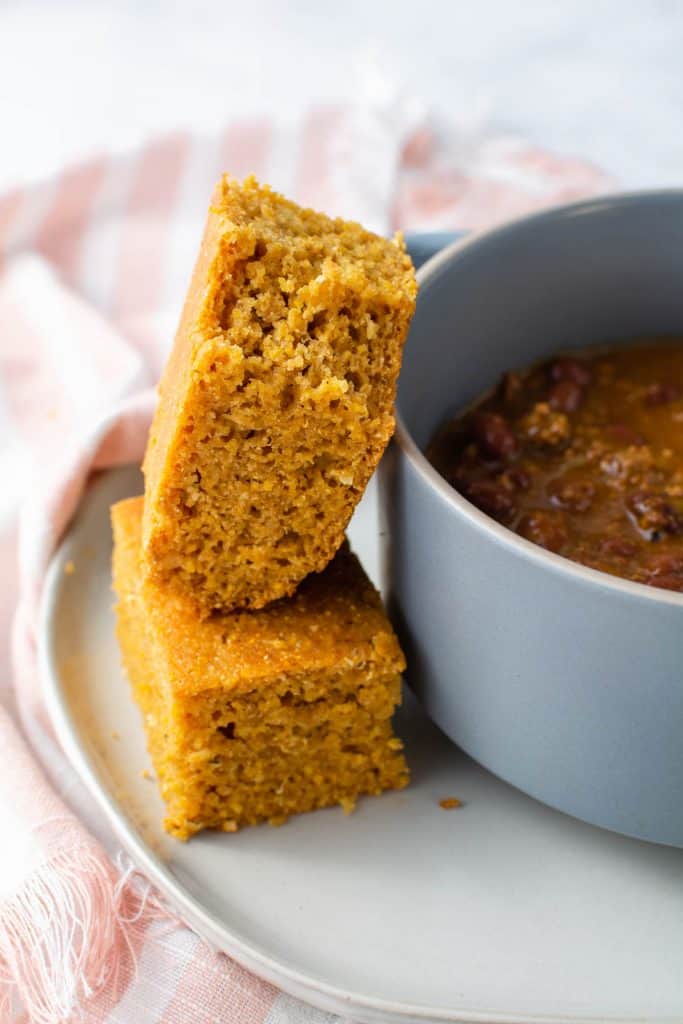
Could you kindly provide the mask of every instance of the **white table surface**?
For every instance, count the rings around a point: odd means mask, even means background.
[[[590,157],[630,187],[679,184],[683,167],[683,73],[680,54],[683,37],[683,4],[676,0],[483,0],[345,0],[342,4],[325,0],[197,0],[182,2],[149,0],[0,0],[0,188],[46,175],[65,162],[98,148],[125,148],[153,131],[189,125],[210,130],[237,113],[264,110],[284,115],[318,100],[353,96],[359,89],[358,65],[371,58],[427,106],[484,131],[513,131],[561,152]]]

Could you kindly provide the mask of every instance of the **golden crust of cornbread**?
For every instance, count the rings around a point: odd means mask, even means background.
[[[167,807],[166,829],[181,840],[208,826],[229,831],[264,820],[278,825],[291,814],[337,804],[350,810],[358,796],[406,786],[409,777],[400,742],[392,732],[391,717],[400,699],[400,676],[404,659],[377,594],[345,544],[326,571],[303,582],[294,598],[282,600],[261,611],[241,611],[202,618],[190,600],[143,576],[140,560],[142,498],[120,502],[111,509],[115,543],[113,564],[119,638],[126,670],[143,713],[149,748]]]
[[[415,306],[416,286],[413,268],[401,237],[386,241],[354,224],[298,207],[249,177],[242,185],[226,175],[217,186],[174,346],[160,385],[160,398],[144,462],[146,479],[142,550],[147,574],[190,596],[206,611],[262,607],[273,600],[293,593],[302,578],[325,567],[342,542],[348,521],[394,429],[393,403],[403,344]]]

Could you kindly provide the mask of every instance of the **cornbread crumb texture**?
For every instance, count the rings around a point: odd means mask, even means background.
[[[400,236],[389,242],[356,225],[300,208],[250,178],[242,185],[227,176],[218,184],[173,350],[160,386],[160,398],[145,459],[146,494],[143,546],[147,572],[180,592],[189,593],[205,609],[257,608],[293,592],[303,577],[326,566],[343,540],[346,525],[394,429],[393,405],[403,343],[415,305],[416,286],[413,268]]]
[[[350,811],[359,795],[405,787],[409,778],[400,740],[392,733],[391,716],[400,699],[400,676],[405,661],[376,593],[346,544],[325,571],[306,580],[295,596],[257,612],[242,611],[202,618],[190,599],[144,576],[140,560],[142,498],[123,501],[112,509],[115,542],[114,569],[119,641],[135,698],[142,709],[149,748],[167,808],[166,829],[181,840],[208,826],[229,831],[262,821],[279,824],[295,813],[337,804]]]

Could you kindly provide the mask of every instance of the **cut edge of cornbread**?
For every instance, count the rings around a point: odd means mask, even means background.
[[[160,397],[144,461],[146,484],[143,543],[146,573],[193,598],[205,613],[242,607],[259,608],[280,597],[292,594],[303,577],[324,568],[343,541],[346,525],[394,429],[393,403],[404,341],[414,309],[417,289],[413,267],[400,234],[390,241],[368,232],[359,225],[302,208],[248,177],[243,184],[225,175],[216,188],[174,346],[160,384]]]
[[[114,585],[117,595],[117,629],[125,668],[143,715],[149,750],[167,808],[165,829],[182,840],[207,827],[230,831],[263,821],[281,825],[292,814],[338,804],[350,811],[359,796],[405,787],[409,776],[400,741],[392,732],[391,717],[400,700],[404,659],[377,594],[346,545],[327,571],[306,581],[297,595],[260,612],[238,612],[202,619],[191,602],[144,578],[140,564],[142,499],[130,499],[113,506],[114,552]]]

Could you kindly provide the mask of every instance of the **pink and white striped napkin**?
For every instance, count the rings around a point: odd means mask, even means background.
[[[102,156],[65,171],[58,179],[0,197],[0,577],[0,819],[3,829],[0,881],[0,1019],[52,1024],[76,1020],[122,1024],[239,1021],[243,1024],[321,1023],[335,1019],[284,994],[210,949],[182,923],[169,919],[143,880],[125,867],[113,839],[58,746],[42,705],[35,655],[37,612],[44,572],[55,545],[72,516],[92,469],[141,459],[154,401],[153,386],[172,339],[212,187],[222,170],[241,176],[251,172],[304,203],[361,220],[376,231],[480,227],[532,208],[606,191],[611,182],[581,161],[556,159],[519,141],[435,131],[422,122],[410,104],[313,111],[299,123],[281,126],[268,119],[235,122],[211,139],[182,134],[154,140],[139,151],[117,158]],[[14,680],[9,668],[9,621],[16,604],[13,635]],[[13,564],[19,522],[19,571]]]

